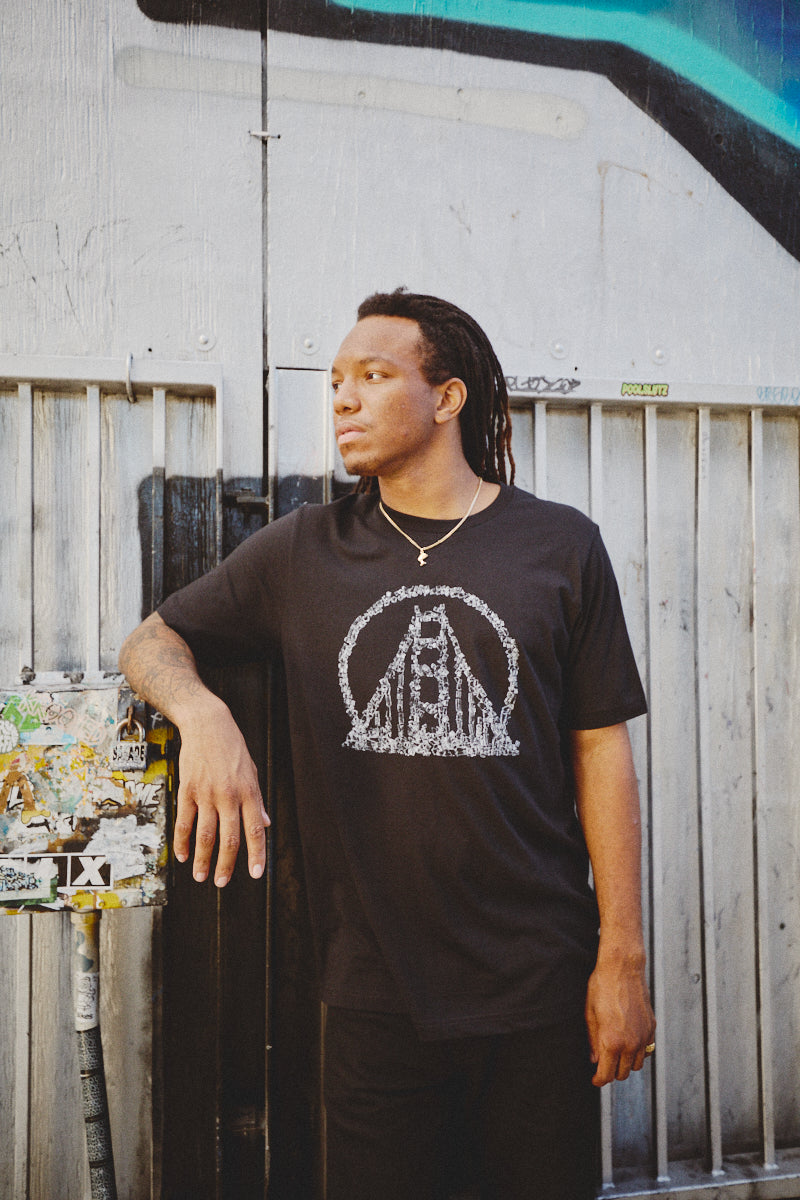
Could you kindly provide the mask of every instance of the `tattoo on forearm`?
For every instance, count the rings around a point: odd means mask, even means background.
[[[129,639],[120,658],[120,666],[132,687],[168,717],[176,704],[199,694],[205,689],[198,673],[194,657],[185,642],[167,626],[144,623]]]

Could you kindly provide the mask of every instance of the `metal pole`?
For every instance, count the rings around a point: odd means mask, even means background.
[[[93,911],[70,913],[74,929],[73,952],[75,1028],[77,1032],[83,1111],[86,1130],[92,1200],[117,1200],[99,1018],[99,912]]]

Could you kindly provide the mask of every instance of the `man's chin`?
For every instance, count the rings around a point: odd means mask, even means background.
[[[371,477],[378,474],[378,464],[363,455],[353,453],[341,455],[347,473],[352,476]]]

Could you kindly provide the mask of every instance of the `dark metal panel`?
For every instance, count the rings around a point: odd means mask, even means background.
[[[243,848],[232,880],[221,893],[209,882],[199,886],[192,880],[190,864],[176,866],[160,933],[163,972],[162,1099],[162,1200],[226,1200],[263,1195],[265,1182],[266,882],[250,880]],[[165,595],[202,573],[216,559],[215,479],[168,477],[165,501]],[[208,683],[227,701],[243,731],[263,784],[267,777],[265,681],[259,670],[209,672]],[[226,553],[263,523],[260,515],[226,508],[224,549]],[[140,533],[144,557],[149,557],[152,526],[145,502]],[[226,486],[260,491],[261,480],[230,480]],[[147,479],[140,490],[140,503],[151,495]]]

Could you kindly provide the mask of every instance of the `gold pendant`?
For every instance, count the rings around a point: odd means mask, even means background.
[[[424,566],[427,559],[427,555],[424,549],[420,548],[420,552],[418,556],[418,561],[420,566]]]

